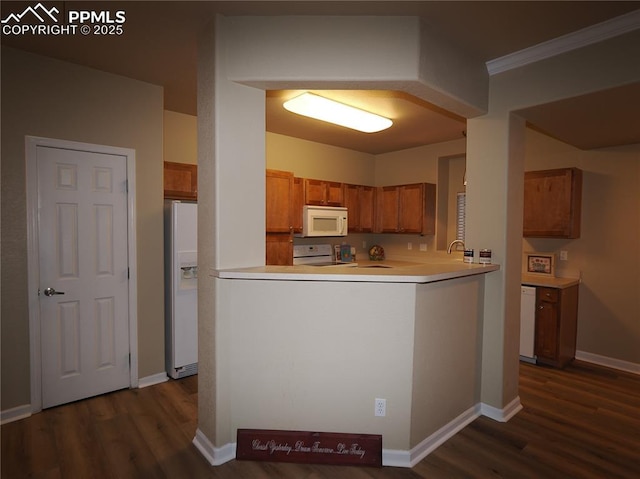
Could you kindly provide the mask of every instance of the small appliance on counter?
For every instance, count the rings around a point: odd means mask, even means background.
[[[346,262],[341,259],[337,261],[333,245],[328,244],[317,244],[313,245],[294,245],[293,250],[293,265],[323,266],[326,267],[354,267],[358,264],[352,261]],[[349,257],[351,253],[351,249],[349,245]],[[336,246],[341,249],[341,245]]]

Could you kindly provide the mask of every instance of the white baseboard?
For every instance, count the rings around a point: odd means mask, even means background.
[[[575,358],[579,360],[627,372],[640,375],[640,364],[630,362],[582,351],[576,351]]]
[[[482,415],[499,422],[507,422],[520,411],[523,409],[519,396],[518,396],[503,408],[499,409],[484,403],[480,404],[480,412]]]
[[[30,417],[32,413],[32,409],[30,404],[24,405],[1,411],[0,414],[0,424],[4,424],[12,422]]]
[[[382,449],[382,462],[383,466],[411,468],[438,447],[461,430],[479,416],[479,405],[470,408],[446,425],[424,440],[410,451],[400,450]],[[220,465],[235,458],[237,445],[233,443],[216,448],[202,432],[198,429],[192,442],[212,466]]]
[[[503,409],[499,409],[483,404],[478,404],[470,408],[422,441],[415,447],[408,451],[402,450],[382,449],[382,466],[412,468],[429,454],[472,422],[482,414],[498,421],[505,422],[522,409],[519,396]],[[236,444],[232,443],[216,448],[202,432],[198,429],[192,442],[210,464],[214,466],[222,464],[235,458],[236,452]]]
[[[405,451],[388,451],[383,450],[383,465],[387,466],[406,467],[410,468],[414,466],[441,445],[456,434],[473,421],[480,415],[480,407],[475,405],[464,412],[450,422],[428,437],[409,451],[407,457],[389,454]],[[391,459],[408,459],[408,463],[406,460],[401,463],[391,463]],[[387,461],[385,461],[385,452],[387,456]]]
[[[162,383],[167,381],[168,379],[166,372],[162,372],[154,375],[144,377],[139,379],[138,384],[138,388],[142,388]]]
[[[204,434],[197,428],[196,434],[193,440],[193,443],[200,452],[212,466],[218,466],[236,458],[236,443],[226,444],[220,448],[216,448]]]

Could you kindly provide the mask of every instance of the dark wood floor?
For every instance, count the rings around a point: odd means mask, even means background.
[[[520,376],[520,394],[524,409],[508,423],[500,423],[481,417],[443,445],[412,469],[389,468],[364,468],[232,461],[217,467],[210,466],[191,443],[196,427],[197,401],[197,377],[192,377],[140,389],[122,391],[50,409],[26,419],[1,426],[1,477],[6,479],[31,478],[171,478],[289,478],[293,479],[442,478],[534,478],[538,479],[565,478],[640,478],[640,377],[578,362],[563,371],[522,364]]]

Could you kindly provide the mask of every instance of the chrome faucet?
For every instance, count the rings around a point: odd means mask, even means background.
[[[462,246],[464,250],[464,242],[461,240],[458,239],[453,241],[449,244],[447,251],[447,254],[451,254],[453,246],[458,243],[462,245]]]

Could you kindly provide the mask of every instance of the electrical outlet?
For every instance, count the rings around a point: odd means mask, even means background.
[[[374,402],[374,415],[378,417],[382,417],[386,416],[386,399],[376,398]]]
[[[420,251],[425,252],[427,251],[427,244],[425,243],[420,243],[420,247],[419,245]]]
[[[564,250],[561,250],[560,253],[560,260],[564,261],[568,260],[568,251]]]
[[[412,243],[410,242],[407,243],[407,248],[408,250],[412,250]]]

